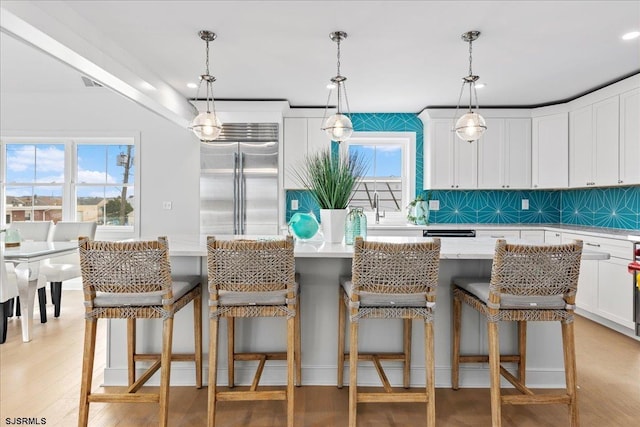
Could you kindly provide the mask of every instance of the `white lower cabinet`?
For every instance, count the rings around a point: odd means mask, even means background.
[[[482,229],[480,230],[476,230],[476,237],[489,237],[499,239],[520,239],[520,230],[504,229]]]
[[[627,271],[627,265],[631,261],[632,245],[630,241],[607,238],[595,237],[571,233],[562,233],[562,242],[568,242],[578,239],[583,240],[584,244],[583,250],[589,250],[605,252],[611,256],[608,260],[592,261],[582,261],[576,301],[577,308],[596,315],[629,329],[634,328],[633,315],[633,283]]]
[[[597,314],[619,324],[629,328],[634,328],[633,315],[633,285],[631,276],[627,271],[627,265],[631,261],[613,257],[608,260],[599,261],[598,265]]]
[[[562,241],[562,235],[560,232],[550,231],[545,231],[544,234],[544,242],[550,244],[560,244]]]
[[[579,280],[575,303],[578,308],[594,313],[597,311],[598,299],[598,281],[599,277],[598,273],[599,269],[599,261],[594,260],[581,261]]]
[[[520,230],[520,237],[521,239],[531,243],[545,243],[545,230]]]

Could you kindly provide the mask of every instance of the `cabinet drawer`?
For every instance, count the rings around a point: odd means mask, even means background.
[[[476,230],[476,237],[487,237],[505,239],[520,239],[520,230],[505,230],[497,229],[493,230],[487,229],[482,230]]]
[[[562,238],[563,242],[568,242],[577,239],[583,240],[584,244],[584,249],[605,252],[609,253],[611,257],[620,258],[631,261],[632,255],[632,244],[630,241],[614,239],[611,238],[597,237],[571,233],[562,233]]]

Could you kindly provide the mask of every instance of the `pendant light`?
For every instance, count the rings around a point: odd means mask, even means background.
[[[206,93],[206,111],[200,113],[194,118],[189,127],[200,140],[201,142],[208,143],[217,139],[222,129],[222,125],[216,114],[215,108],[215,104],[213,96],[213,83],[217,79],[209,73],[209,43],[216,39],[217,35],[213,32],[205,30],[201,30],[198,34],[202,40],[206,42],[206,65],[205,74],[201,75],[196,98],[197,99],[204,81]]]
[[[457,117],[458,111],[465,87],[465,85],[469,85],[469,111],[455,121],[454,130],[459,138],[466,141],[471,142],[478,140],[487,128],[484,118],[478,113],[473,111],[472,107],[475,99],[476,110],[479,110],[476,88],[476,82],[480,77],[472,73],[472,42],[476,40],[480,36],[480,31],[469,31],[461,35],[462,40],[469,43],[469,75],[462,78],[463,81],[454,118]]]
[[[327,100],[327,104],[325,108],[325,113],[323,119],[323,125],[322,129],[328,134],[333,141],[342,142],[348,140],[353,132],[353,126],[349,117],[343,113],[343,98],[347,114],[349,114],[349,108],[345,82],[348,79],[340,74],[340,43],[347,38],[347,33],[342,31],[335,31],[330,34],[331,40],[337,43],[337,72],[336,76],[330,79],[331,82],[329,86],[330,90]],[[328,107],[334,87],[337,91],[337,109],[336,114],[326,118]]]

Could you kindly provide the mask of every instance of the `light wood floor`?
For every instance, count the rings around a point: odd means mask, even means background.
[[[17,319],[10,320],[7,342],[0,346],[0,425],[11,424],[5,418],[26,417],[46,418],[46,426],[64,427],[77,425],[83,330],[82,291],[64,291],[62,317],[53,319],[52,307],[48,308],[49,322],[43,325],[34,321],[33,340],[29,343],[21,343],[19,323]],[[582,426],[617,427],[636,426],[640,417],[640,343],[580,317],[576,322],[576,332],[580,414]],[[348,403],[348,388],[306,386],[296,389],[296,426],[345,426]],[[436,389],[437,425],[442,426],[490,426],[489,392],[484,389]],[[263,427],[284,425],[285,406],[283,402],[219,403],[217,426]],[[153,426],[157,424],[157,404],[91,404],[90,426]],[[406,427],[423,426],[425,417],[422,404],[360,404],[358,416],[360,426]],[[170,426],[202,426],[206,424],[207,388],[172,387],[170,401]],[[568,426],[567,410],[564,406],[525,407],[512,406],[503,408],[503,426]],[[100,322],[94,381],[94,390],[99,389],[104,362],[106,322]]]

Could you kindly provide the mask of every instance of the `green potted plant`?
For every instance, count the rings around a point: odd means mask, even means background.
[[[344,227],[347,207],[353,196],[353,192],[361,182],[367,166],[364,158],[360,157],[355,153],[349,154],[345,152],[340,154],[333,153],[329,147],[308,155],[299,167],[294,169],[293,174],[303,187],[310,191],[312,197],[319,206],[322,230],[326,241],[331,242],[341,242],[344,236]]]
[[[431,192],[426,192],[426,195],[424,192],[416,196],[416,197],[407,207],[407,220],[413,224],[424,225],[428,225],[429,215],[429,209],[428,204],[431,197]]]

